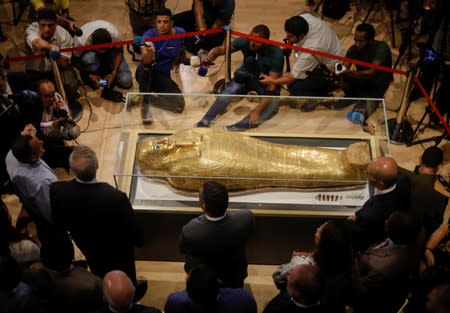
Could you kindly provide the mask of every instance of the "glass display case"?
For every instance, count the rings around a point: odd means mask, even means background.
[[[122,133],[117,151],[114,175],[116,187],[127,193],[134,208],[141,211],[199,213],[198,187],[205,180],[216,180],[225,184],[230,190],[230,209],[248,208],[258,215],[332,216],[347,216],[361,206],[368,198],[368,189],[364,169],[369,160],[377,155],[390,154],[387,131],[385,105],[382,99],[372,99],[276,97],[251,95],[235,96],[208,94],[160,94],[128,93],[126,107],[122,114]],[[248,123],[255,128],[229,126],[246,125],[240,122],[261,103],[278,106],[276,113],[264,123]],[[217,100],[229,102],[226,112],[215,118],[207,128],[195,127],[212,105],[217,105]],[[375,110],[363,124],[348,120],[356,101],[362,101]],[[148,103],[152,122],[143,123],[142,114],[143,102]],[[184,110],[179,113],[171,107],[175,103],[184,103]],[[308,113],[301,111],[304,104],[311,104],[316,109]]]

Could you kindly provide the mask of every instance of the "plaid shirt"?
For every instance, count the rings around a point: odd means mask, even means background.
[[[135,12],[141,15],[153,15],[158,9],[166,7],[165,6],[165,4],[166,0],[127,0],[126,2],[129,8]]]

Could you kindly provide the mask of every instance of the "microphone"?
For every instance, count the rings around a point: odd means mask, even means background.
[[[198,70],[198,75],[203,77],[207,75],[209,66],[209,63],[207,62],[201,62],[200,66]]]
[[[56,60],[60,58],[61,54],[59,50],[51,50],[49,53],[50,58],[54,60]]]

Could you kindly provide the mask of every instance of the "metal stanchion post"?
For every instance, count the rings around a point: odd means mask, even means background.
[[[414,76],[414,71],[409,71],[409,73],[405,88],[404,89],[401,102],[401,106],[396,118],[388,120],[389,136],[392,142],[400,144],[408,142],[412,133],[412,128],[410,124],[405,117],[409,107],[410,102],[409,99],[409,95],[411,88]]]
[[[228,25],[224,27],[225,32],[226,30],[225,47],[225,61],[226,65],[225,70],[225,82],[226,84],[230,82],[231,80],[231,27]]]
[[[213,93],[218,94],[220,94],[227,83],[228,84],[231,80],[231,25],[227,25],[222,28],[226,31],[225,41],[224,39],[225,53],[225,78],[219,80],[214,84],[213,89]]]

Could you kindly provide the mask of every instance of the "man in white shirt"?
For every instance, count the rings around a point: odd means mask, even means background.
[[[79,85],[76,74],[70,64],[71,57],[71,53],[67,52],[58,53],[60,48],[71,48],[73,44],[71,35],[63,28],[57,24],[57,16],[55,10],[44,8],[38,12],[38,21],[29,25],[25,31],[25,42],[28,48],[30,54],[43,54],[44,57],[39,58],[28,61],[26,66],[27,72],[34,83],[42,79],[48,79],[54,81],[54,77],[50,55],[55,59],[59,67],[67,97],[69,102],[79,97],[77,90]]]
[[[287,84],[289,92],[294,96],[326,96],[333,88],[332,84],[328,79],[323,67],[334,68],[336,60],[313,55],[305,52],[298,52],[296,55],[297,59],[290,73],[279,78],[274,79],[262,74],[261,83],[268,85],[272,84],[279,85]],[[285,21],[285,26],[286,38],[289,44],[300,46],[304,48],[320,51],[334,55],[343,56],[344,52],[336,33],[323,21],[307,13],[297,16],[293,16]],[[301,108],[302,111],[313,111],[317,105],[317,102],[304,104]]]
[[[92,87],[96,89],[100,86],[99,81],[103,79],[107,81],[107,86],[112,87],[115,83],[121,88],[127,89],[131,88],[132,82],[132,77],[131,72],[123,54],[123,47],[118,47],[97,49],[79,52],[75,52],[76,56],[81,58],[81,64],[80,69],[83,79]],[[75,37],[74,42],[75,47],[108,43],[120,41],[121,37],[117,28],[110,22],[103,20],[97,20],[84,24],[81,28],[83,35],[79,37]]]

